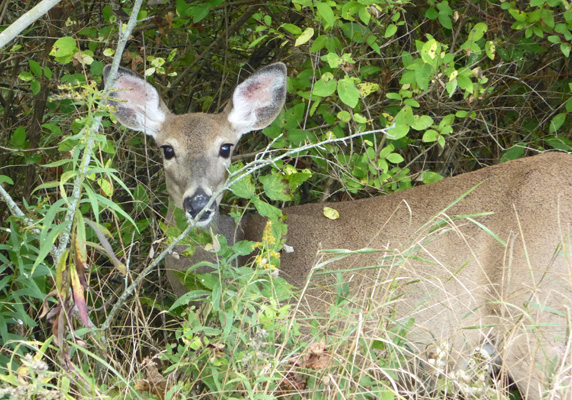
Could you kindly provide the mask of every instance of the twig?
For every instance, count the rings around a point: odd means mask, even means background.
[[[186,237],[195,226],[198,219],[202,213],[202,210],[195,221],[191,221],[185,230],[163,251],[158,255],[156,259],[143,270],[124,291],[115,303],[112,309],[107,316],[106,321],[102,324],[101,329],[104,331],[109,329],[111,323],[127,298],[131,296],[135,290],[145,278],[163,259],[167,254],[171,253],[174,247],[182,240]],[[203,211],[207,209],[206,206]]]
[[[92,150],[94,145],[94,141],[92,133],[98,132],[101,126],[102,116],[94,117],[93,122],[89,128],[87,135],[89,138],[85,150],[80,173],[76,178],[74,182],[71,200],[64,222],[72,221],[76,211],[79,200],[84,177],[91,160]],[[128,22],[124,30],[122,24],[120,27],[120,34],[115,55],[113,59],[111,71],[108,76],[108,80],[107,84],[109,88],[116,79],[117,70],[124,50],[129,37],[137,22],[137,16],[142,4],[142,0],[136,0]],[[69,239],[69,230],[65,230],[62,234],[59,245],[55,253],[54,265],[58,265],[61,255],[68,245]]]
[[[136,288],[145,278],[163,259],[166,255],[171,253],[174,247],[189,234],[189,233],[196,225],[196,221],[198,221],[205,210],[209,209],[213,203],[222,193],[230,188],[235,183],[255,171],[282,159],[301,152],[327,144],[347,141],[362,136],[381,132],[385,133],[393,127],[382,129],[356,133],[347,137],[331,139],[318,143],[309,144],[295,149],[289,150],[281,155],[274,158],[257,159],[249,163],[245,166],[228,177],[223,188],[212,195],[210,200],[196,217],[189,224],[182,234],[177,237],[166,249],[162,251],[152,263],[148,265],[124,291],[116,302],[103,325],[101,327],[102,330],[107,330],[124,302],[132,295]],[[270,154],[269,147],[261,154]]]
[[[43,0],[13,23],[10,26],[0,33],[0,50],[11,41],[19,34],[38,19],[47,13],[52,8],[62,0]]]

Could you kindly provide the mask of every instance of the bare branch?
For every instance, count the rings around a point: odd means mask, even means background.
[[[48,12],[52,8],[62,0],[42,0],[41,2],[23,15],[6,29],[0,33],[0,50],[11,41],[19,34],[29,26]]]

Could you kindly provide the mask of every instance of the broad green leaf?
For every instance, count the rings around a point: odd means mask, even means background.
[[[237,182],[234,183],[230,188],[230,189],[237,197],[247,199],[251,199],[255,194],[255,188],[252,182],[251,175],[247,175]]]
[[[35,79],[33,79],[30,83],[30,88],[33,94],[36,95],[40,92],[41,88],[41,84]]]
[[[417,117],[416,117],[411,127],[416,130],[419,131],[427,129],[434,123],[433,119],[429,116],[425,115]]]
[[[427,184],[430,183],[436,182],[443,179],[443,177],[439,174],[435,172],[429,171],[424,171],[422,175],[422,181]]]
[[[344,103],[352,108],[356,107],[360,98],[360,94],[352,79],[347,76],[343,79],[338,81],[338,92],[340,99]]]
[[[326,71],[322,76],[314,85],[313,93],[319,96],[323,97],[327,97],[335,93],[337,86],[337,82],[334,77],[332,73]]]
[[[391,153],[387,155],[386,159],[393,164],[398,164],[404,161],[404,159],[400,154],[396,153]]]
[[[326,45],[328,38],[326,35],[319,35],[314,41],[311,46],[310,50],[312,53],[317,52],[323,49]]]
[[[386,29],[384,36],[386,38],[388,38],[394,35],[397,31],[397,26],[393,24],[390,24]]]
[[[506,151],[504,153],[501,157],[500,161],[501,163],[512,160],[516,159],[521,158],[524,154],[528,145],[524,143],[518,143],[518,144],[514,146]]]
[[[0,175],[0,186],[3,183],[8,183],[6,184],[12,185],[14,184],[13,180],[9,177],[5,175]]]
[[[22,72],[18,75],[18,79],[23,80],[21,81],[27,82],[31,81],[35,78],[34,77],[31,72],[25,71],[23,72]]]
[[[302,32],[301,28],[296,25],[288,23],[284,23],[286,24],[282,24],[280,27],[284,29],[290,33],[297,36],[302,34]]]
[[[330,5],[320,2],[316,4],[316,6],[317,12],[319,17],[323,19],[325,23],[324,27],[326,30],[333,27],[335,22],[335,17],[334,13]]]
[[[469,34],[469,40],[475,41],[475,42],[480,40],[484,35],[485,32],[487,32],[488,28],[486,24],[481,22],[479,22],[472,28]]]
[[[402,138],[406,136],[411,128],[408,125],[404,124],[398,124],[396,123],[395,127],[391,129],[386,132],[387,137],[392,140],[397,140]]]
[[[559,130],[562,125],[564,124],[566,117],[566,113],[561,113],[559,114],[558,114],[551,120],[549,129],[549,133],[554,133]]]
[[[433,75],[433,71],[432,67],[428,64],[423,63],[423,64],[417,66],[415,70],[415,78],[418,85],[421,90],[425,91],[428,89],[429,83]]]
[[[351,116],[350,113],[344,110],[337,113],[337,118],[346,123],[350,121],[351,120]]]
[[[423,136],[422,141],[428,143],[437,141],[440,134],[436,131],[432,129],[430,129],[425,132]]]
[[[280,173],[274,173],[269,175],[259,177],[259,180],[263,185],[265,193],[271,200],[284,201],[288,201],[292,199],[292,196],[290,192],[288,182]]]
[[[263,201],[256,195],[252,200],[252,204],[254,205],[258,212],[261,216],[269,218],[275,220],[282,216],[282,213],[280,209],[269,204]]]
[[[77,47],[75,39],[71,37],[62,37],[57,40],[54,44],[51,51],[50,50],[50,55],[54,57],[57,62],[64,63],[68,63],[72,60],[74,56],[79,50]]]
[[[43,70],[41,66],[37,61],[30,59],[28,61],[30,68],[30,69],[35,76],[39,78],[41,78],[43,74]]]

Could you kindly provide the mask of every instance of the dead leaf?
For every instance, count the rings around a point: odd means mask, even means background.
[[[155,395],[164,400],[165,395],[168,390],[167,384],[167,380],[162,376],[157,367],[155,362],[146,357],[143,361],[142,365],[145,370],[146,376],[147,379],[141,379],[136,381],[135,386],[135,390],[142,392],[147,392]]]
[[[324,216],[329,219],[331,220],[335,220],[339,218],[340,216],[338,211],[332,208],[328,207],[324,207],[323,212]]]
[[[326,346],[324,341],[319,341],[314,343],[308,347],[306,355],[304,357],[304,363],[306,368],[319,369],[323,369],[328,366],[331,359],[331,356],[327,350]]]

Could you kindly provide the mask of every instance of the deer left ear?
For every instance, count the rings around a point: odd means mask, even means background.
[[[166,117],[169,113],[157,90],[140,76],[124,68],[119,68],[116,80],[112,86],[108,87],[107,79],[111,65],[107,65],[104,69],[103,76],[107,89],[113,89],[114,91],[110,93],[109,103],[118,109],[114,115],[121,124],[131,129],[143,132],[155,138],[163,125]]]
[[[277,116],[285,103],[286,93],[286,83],[287,69],[284,63],[275,63],[259,70],[235,89],[232,99],[232,107],[228,113],[228,120],[232,128],[239,136],[250,131],[261,129],[271,124]]]

